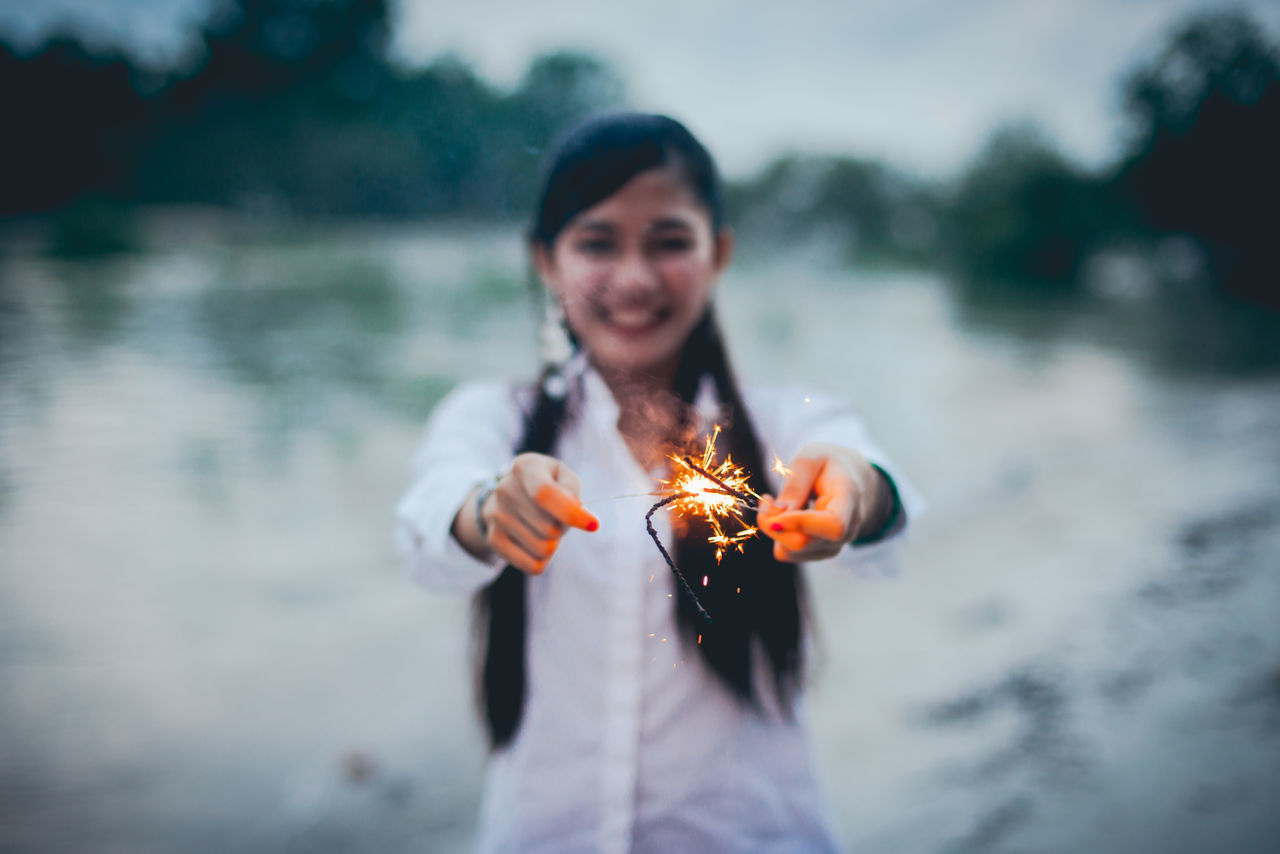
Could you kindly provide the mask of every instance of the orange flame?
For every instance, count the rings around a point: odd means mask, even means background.
[[[790,477],[792,474],[792,470],[784,464],[780,458],[775,453],[775,462],[772,470],[784,477]]]
[[[720,561],[727,549],[733,548],[742,553],[744,542],[757,534],[757,529],[746,522],[742,515],[742,505],[740,499],[730,493],[720,484],[694,469],[681,457],[673,454],[669,457],[678,467],[671,481],[660,481],[680,497],[669,504],[677,513],[705,518],[711,525],[713,532],[707,541],[716,546],[716,561]],[[732,490],[759,498],[748,484],[749,473],[733,464],[728,455],[720,464],[715,463],[715,443],[721,429],[717,424],[712,434],[708,436],[699,466]],[[742,527],[735,532],[726,534],[722,523],[732,520]]]

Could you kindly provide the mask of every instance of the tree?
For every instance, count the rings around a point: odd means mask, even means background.
[[[1023,124],[1006,127],[996,132],[960,182],[948,208],[948,253],[964,275],[978,279],[1026,280],[1067,285],[1074,282],[1089,251],[1096,246],[1106,228],[1106,208],[1097,182],[1065,159],[1037,127]]]
[[[1133,136],[1117,184],[1133,196],[1150,226],[1160,231],[1189,233],[1203,243],[1217,277],[1230,293],[1257,302],[1280,306],[1280,283],[1273,244],[1276,228],[1275,206],[1280,190],[1280,61],[1258,25],[1240,12],[1224,12],[1195,17],[1180,26],[1158,57],[1133,71],[1124,84],[1125,104]]]

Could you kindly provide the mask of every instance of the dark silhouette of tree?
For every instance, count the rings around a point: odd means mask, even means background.
[[[883,163],[859,158],[791,155],[776,160],[754,180],[731,186],[728,198],[730,214],[739,227],[753,238],[790,243],[819,231],[838,240],[849,258],[865,261],[920,262],[933,248],[933,236],[936,229],[936,201],[924,186]]]
[[[1133,72],[1124,83],[1125,104],[1134,137],[1118,177],[1119,187],[1131,194],[1150,226],[1162,231],[1188,233],[1203,242],[1217,277],[1229,292],[1252,301],[1280,306],[1280,280],[1274,243],[1277,230],[1276,200],[1280,195],[1280,67],[1275,46],[1267,43],[1260,27],[1240,12],[1224,12],[1195,17],[1180,28],[1157,58]]]
[[[998,130],[961,180],[947,208],[947,253],[960,272],[971,279],[993,278],[1069,286],[1074,282],[1088,253],[1107,232],[1106,209],[1098,182],[1066,160],[1037,128],[1029,125],[1017,125]]]
[[[388,33],[386,0],[220,0],[200,32],[201,56],[196,72],[174,86],[173,97],[179,106],[196,106],[208,100],[265,100],[299,86],[325,85],[335,96],[361,102],[372,98],[385,75]]]
[[[0,161],[3,165],[3,189],[0,193],[0,216],[63,206],[88,189],[103,192],[120,190],[130,153],[152,108],[136,89],[147,73],[136,68],[119,52],[91,50],[72,37],[60,34],[46,43],[31,56],[20,56],[7,46],[0,45],[0,116],[4,117],[5,130],[0,135]]]

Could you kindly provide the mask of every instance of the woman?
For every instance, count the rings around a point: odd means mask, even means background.
[[[532,389],[477,382],[454,391],[434,412],[416,462],[414,483],[398,508],[399,536],[410,574],[429,588],[477,592],[479,694],[493,750],[478,833],[479,851],[808,852],[836,850],[835,838],[815,780],[799,704],[806,637],[801,562],[827,559],[865,563],[884,560],[917,503],[844,405],[797,390],[740,388],[729,366],[712,311],[712,295],[733,253],[733,237],[723,222],[720,183],[711,157],[682,125],[661,115],[615,114],[590,120],[563,139],[550,161],[529,240],[533,262],[553,305],[548,363]],[[717,449],[751,472],[751,487],[762,496],[756,522],[763,534],[718,564],[704,526],[658,513],[653,519],[699,602],[682,592],[643,527],[644,502],[609,502],[591,513],[581,499],[654,491],[675,449],[691,450],[715,425],[725,428]],[[774,501],[767,478],[773,453],[790,459],[791,472]],[[555,347],[557,326],[569,340]]]

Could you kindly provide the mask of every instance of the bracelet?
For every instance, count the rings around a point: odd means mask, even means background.
[[[876,532],[856,538],[849,544],[854,546],[871,544],[884,538],[899,526],[904,510],[898,490],[891,476],[879,465],[872,463],[871,467],[881,475],[891,491],[891,509],[885,520]]]
[[[475,519],[477,527],[482,539],[488,541],[488,526],[481,512],[485,502],[496,488],[500,480],[500,475],[494,475],[481,482],[475,505]]]

